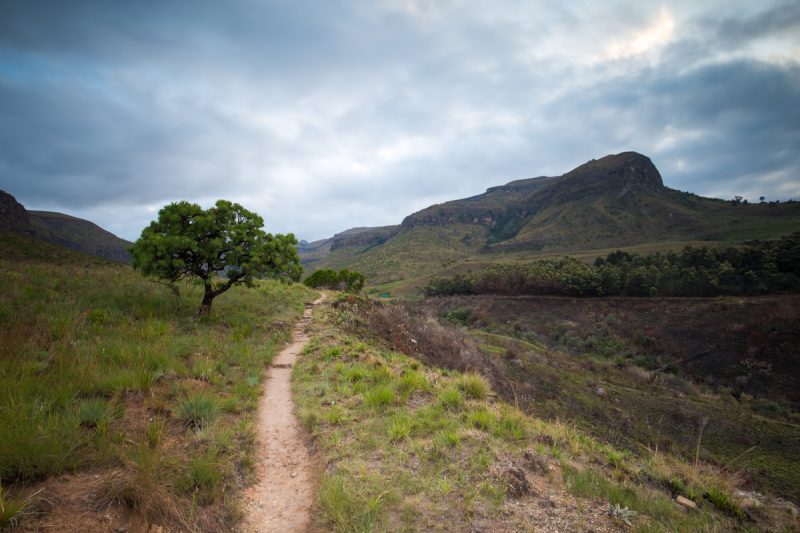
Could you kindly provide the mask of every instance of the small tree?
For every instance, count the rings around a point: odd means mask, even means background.
[[[262,231],[263,219],[258,215],[245,209],[241,205],[224,200],[218,200],[214,207],[204,210],[198,205],[183,201],[169,204],[160,210],[156,221],[151,222],[131,248],[133,267],[141,270],[144,275],[159,278],[172,284],[184,278],[192,279],[204,287],[204,295],[200,309],[201,316],[210,314],[213,299],[239,283],[251,287],[255,278],[268,277],[298,281],[302,272],[297,251],[297,241],[293,234],[273,235]]]

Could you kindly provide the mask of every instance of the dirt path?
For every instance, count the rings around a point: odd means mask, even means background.
[[[315,489],[312,477],[312,460],[303,440],[301,427],[295,416],[291,390],[292,367],[309,338],[305,332],[305,327],[310,321],[313,308],[325,298],[323,294],[312,306],[307,307],[302,318],[295,327],[292,343],[280,352],[267,372],[265,383],[265,392],[261,399],[257,418],[256,467],[259,482],[245,492],[245,517],[243,521],[243,531],[248,533],[275,532],[301,532],[308,528]]]

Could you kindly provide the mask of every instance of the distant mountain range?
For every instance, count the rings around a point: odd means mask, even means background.
[[[468,260],[474,262],[518,259],[533,256],[563,254],[656,243],[725,242],[773,238],[800,229],[800,202],[750,204],[709,198],[664,187],[659,171],[648,157],[635,152],[624,152],[588,162],[560,176],[525,179],[490,188],[483,194],[431,206],[408,216],[399,225],[376,228],[355,228],[335,235],[329,239],[304,244],[300,251],[306,269],[349,267],[364,272],[372,283],[383,283],[427,274],[450,267],[453,263]]]
[[[120,238],[89,221],[56,212],[36,211],[27,211],[12,195],[0,190],[0,230],[25,235],[67,247],[84,253],[120,262],[130,262],[130,254],[126,248],[133,243]]]

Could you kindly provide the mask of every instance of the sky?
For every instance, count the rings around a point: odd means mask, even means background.
[[[30,209],[59,211],[88,219],[132,241],[166,203],[185,199],[207,207],[223,197],[262,215],[267,231],[315,241],[351,227],[397,224],[408,214],[436,203],[477,194],[489,187],[522,178],[561,174],[593,158],[633,149],[652,158],[668,187],[720,198],[800,199],[800,2],[712,0],[649,1],[373,0],[192,0],[126,1],[0,0],[0,186]]]

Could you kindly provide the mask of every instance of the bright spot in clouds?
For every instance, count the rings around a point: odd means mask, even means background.
[[[605,55],[605,59],[620,59],[640,55],[667,44],[670,40],[675,30],[675,20],[670,10],[663,5],[652,23],[644,29],[632,32],[621,40],[613,42]]]

